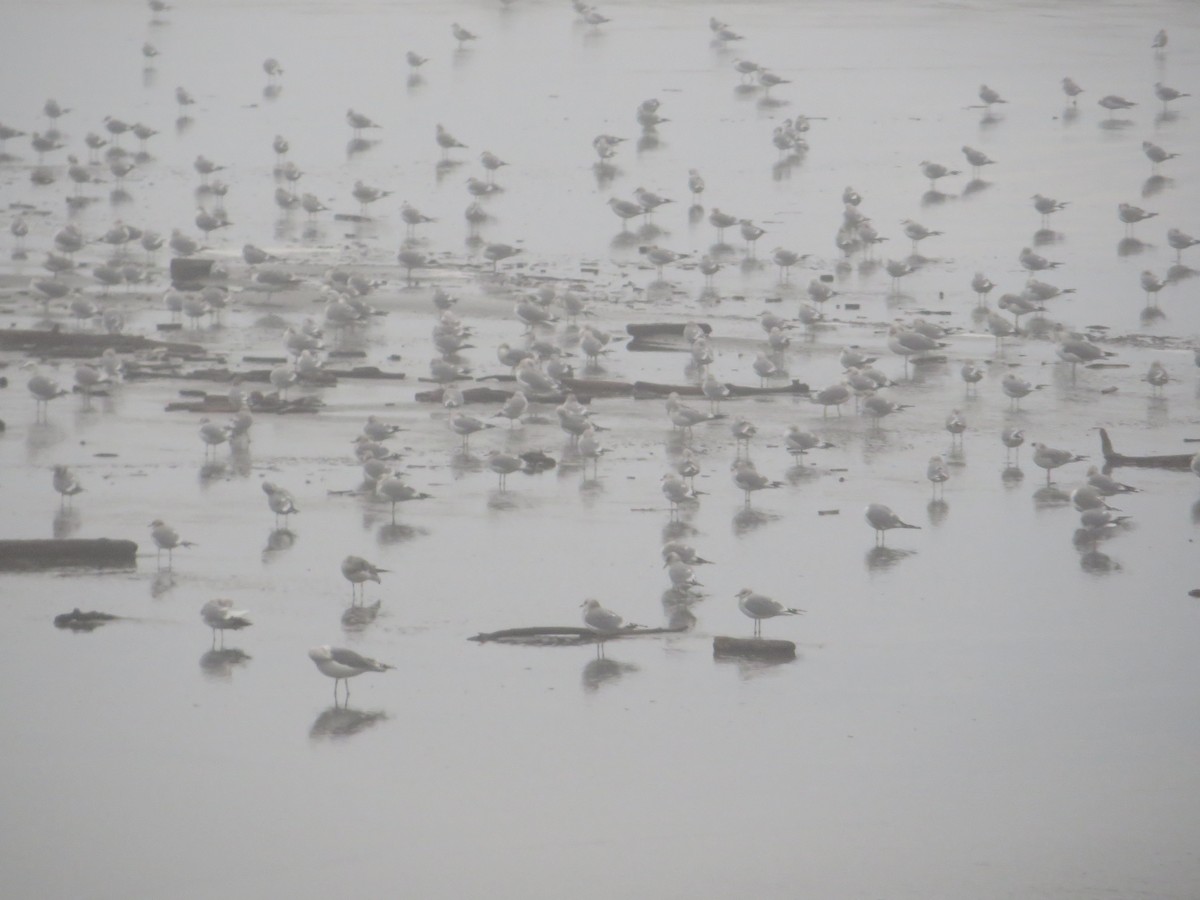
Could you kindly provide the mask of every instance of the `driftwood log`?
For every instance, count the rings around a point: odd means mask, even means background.
[[[53,621],[55,627],[77,631],[89,632],[106,623],[120,618],[115,615],[97,611],[82,612],[79,608],[75,608],[72,612],[56,615]]]
[[[478,643],[493,642],[502,642],[541,645],[582,645],[628,637],[685,632],[685,627],[652,628],[637,626],[629,627],[617,632],[601,634],[589,628],[570,626],[533,626],[507,629],[474,635],[467,639]]]
[[[70,539],[0,540],[0,571],[26,571],[64,567],[126,568],[136,566],[137,545],[133,540],[103,539]]]
[[[563,388],[575,393],[580,401],[585,403],[597,397],[631,397],[635,399],[664,398],[673,392],[683,396],[704,396],[698,385],[673,385],[639,381],[631,383],[625,382],[568,378],[562,380]],[[730,398],[776,394],[807,396],[810,391],[809,385],[793,379],[787,386],[759,387],[725,384]],[[516,390],[515,385],[510,389],[482,387],[467,388],[462,391],[464,403],[488,402],[503,402]],[[414,396],[418,402],[441,403],[444,389],[438,389],[419,392]],[[562,403],[566,393],[557,394],[529,396],[530,401],[544,403]],[[513,384],[511,376],[494,376],[487,379],[508,384]]]
[[[105,349],[111,348],[119,353],[162,350],[178,356],[204,356],[208,353],[201,345],[178,342],[158,341],[135,335],[68,332],[57,329],[40,330],[22,329],[0,329],[0,350],[17,351],[38,355],[77,358],[88,358],[100,356]]]
[[[626,325],[626,331],[633,339],[641,339],[672,336],[682,337],[687,326],[686,323],[638,323]],[[701,331],[707,335],[712,333],[712,327],[706,323],[698,323]]]
[[[725,636],[716,636],[713,640],[713,657],[731,657],[782,660],[794,659],[796,655],[796,644],[790,641],[775,639],[751,638],[737,638]]]
[[[1188,453],[1182,454],[1143,456],[1132,456],[1116,453],[1106,430],[1101,427],[1100,432],[1102,450],[1106,469],[1125,466],[1134,467],[1152,467],[1174,469],[1188,469],[1195,454]]]

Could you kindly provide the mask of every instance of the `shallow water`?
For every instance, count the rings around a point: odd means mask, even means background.
[[[604,5],[613,23],[588,30],[565,4],[187,4],[154,26],[138,4],[10,4],[1,55],[0,121],[33,132],[44,96],[76,108],[60,122],[72,149],[109,114],[160,128],[120,205],[100,183],[75,221],[93,237],[117,220],[194,234],[198,153],[227,165],[229,227],[212,246],[241,285],[240,245],[249,240],[295,261],[313,289],[266,299],[245,291],[223,327],[185,328],[181,337],[239,357],[282,354],[279,327],[256,327],[263,315],[319,315],[319,273],[339,261],[387,281],[369,299],[387,315],[344,342],[408,379],[302,390],[325,402],[319,415],[256,416],[251,446],[205,467],[194,414],[162,412],[183,386],[224,393],[225,385],[137,380],[91,402],[64,396],[38,424],[13,353],[0,399],[0,537],[130,537],[142,545],[136,572],[0,575],[11,636],[3,660],[3,869],[17,894],[60,897],[324,895],[347,888],[428,896],[881,897],[1190,897],[1198,880],[1194,701],[1199,484],[1189,472],[1118,470],[1143,492],[1119,500],[1133,522],[1094,547],[1073,542],[1078,517],[1065,498],[1088,463],[1057,470],[1051,492],[1027,445],[1006,473],[1000,428],[1099,459],[1099,425],[1125,453],[1185,453],[1199,435],[1196,278],[1167,286],[1149,319],[1137,274],[1171,266],[1166,227],[1196,232],[1198,114],[1186,99],[1164,120],[1150,85],[1198,86],[1200,18],[1192,4],[708,4]],[[713,324],[718,378],[753,385],[761,310],[792,316],[810,278],[827,272],[841,294],[827,304],[828,326],[788,350],[789,374],[817,388],[836,382],[845,343],[876,353],[905,409],[873,428],[849,408],[825,418],[806,400],[779,395],[725,403],[727,419],[695,429],[701,502],[672,523],[658,481],[682,448],[657,400],[593,400],[609,453],[588,478],[546,406],[532,423],[477,435],[464,455],[441,407],[415,401],[431,356],[432,282],[448,285],[475,334],[464,358],[478,375],[502,375],[493,347],[522,339],[510,310],[522,276],[577,278],[605,293],[594,320],[619,336],[626,322],[701,318]],[[991,300],[1024,284],[1016,254],[1038,228],[1033,192],[1070,200],[1040,251],[1065,265],[1043,279],[1079,292],[1049,302],[1047,317],[1069,329],[1106,325],[1121,368],[1070,372],[1044,338],[995,343],[972,316],[971,274],[982,269],[998,284]],[[610,642],[607,648],[474,645],[468,635],[517,625],[575,624],[587,596],[646,626],[666,623],[660,544],[681,535],[709,560],[691,631]],[[4,201],[31,205],[28,260],[6,264],[3,318],[22,327],[44,319],[22,290],[67,216],[62,149],[53,186],[33,188],[28,138],[10,141],[0,177]],[[695,268],[671,267],[662,286],[636,253],[644,240],[696,255],[713,249],[712,226],[688,220],[687,169],[705,174],[704,204],[751,217],[768,231],[751,266],[732,237],[713,298]],[[847,183],[888,240],[876,257],[906,257],[903,217],[946,232],[921,247],[930,261],[893,293],[886,274],[855,257],[839,268],[833,240]],[[362,482],[349,445],[368,413],[397,422],[406,478],[434,498],[399,509],[345,494]],[[281,215],[273,203],[273,135],[287,135],[306,190],[348,214],[356,179],[394,190],[365,225]],[[765,623],[765,635],[798,641],[797,661],[774,665],[713,659],[712,636],[751,633],[732,597],[747,585],[807,612]],[[526,248],[499,279],[480,275],[462,217],[480,148],[507,158],[482,235]],[[906,369],[886,347],[886,323],[924,309],[956,328],[943,361]],[[344,711],[304,650],[339,643],[395,665],[397,671],[355,679]],[[596,376],[686,383],[684,353],[627,351],[615,339]],[[434,216],[416,245],[445,262],[407,290],[395,264],[401,199]],[[745,504],[728,477],[736,414],[757,424],[752,459],[782,486]],[[366,596],[383,603],[372,625],[345,629],[347,553],[392,570]],[[625,237],[604,201],[641,185],[676,199],[653,217],[660,232]],[[564,464],[498,491],[485,452],[544,448]],[[961,168],[964,142],[999,160],[980,187],[954,175],[931,198],[916,163],[927,157]],[[198,609],[212,597],[231,596],[256,622],[214,655]],[[162,269],[153,285],[104,299],[126,312],[130,331],[160,338]],[[784,117],[813,116],[807,155],[781,166],[769,136]],[[158,569],[145,524],[163,517],[197,546],[176,552],[172,571]],[[266,478],[292,490],[302,510],[286,534],[276,529],[258,485]],[[49,619],[76,606],[129,617],[86,635],[55,631]],[[922,530],[892,533],[878,551],[860,511],[882,501]],[[793,466],[781,436],[796,421],[837,445]],[[736,91],[739,55],[792,80],[771,94]],[[600,131],[625,137],[611,182],[598,183],[590,141]],[[377,144],[347,157],[350,105],[382,123]],[[87,490],[64,512],[49,484],[52,464],[70,464]],[[658,145],[638,148],[637,103],[662,99]],[[1139,101],[1126,126],[1108,126],[1094,100],[1111,91]],[[768,257],[776,244],[813,254],[782,287]],[[931,503],[924,463],[936,452],[952,462],[943,504]],[[998,384],[1009,370],[1045,386],[1012,411]],[[1157,212],[1126,244],[1114,207],[1124,200]],[[1147,190],[1146,138],[1182,153]],[[438,166],[437,121],[470,146],[457,166]],[[957,373],[963,358],[987,363],[988,378],[967,398]],[[957,406],[970,422],[962,450],[952,453],[943,420]],[[990,122],[974,104],[982,81],[1009,99]],[[1156,357],[1174,376],[1160,398],[1139,378]],[[747,36],[735,47],[711,46],[710,14]],[[1057,82],[1067,73],[1088,89],[1070,120]],[[198,96],[191,122],[176,128],[175,85]],[[422,84],[406,84],[409,47],[429,56]],[[481,35],[476,47],[455,53],[451,20]],[[285,65],[277,96],[266,96],[265,56]],[[1172,34],[1166,55],[1147,46],[1161,26]],[[149,73],[138,49],[148,39],[161,51]]]

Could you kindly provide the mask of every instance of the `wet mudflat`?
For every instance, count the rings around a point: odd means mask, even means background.
[[[248,437],[205,454],[199,412],[165,412],[187,390],[226,396],[229,382],[139,377],[53,400],[39,422],[20,353],[8,350],[0,401],[0,538],[130,537],[141,546],[135,570],[0,573],[9,636],[4,657],[4,869],[20,894],[60,897],[318,895],[349,888],[430,896],[950,896],[1189,896],[1198,872],[1194,702],[1200,484],[1190,472],[1124,468],[1112,474],[1142,490],[1109,501],[1132,519],[1096,538],[1083,536],[1069,495],[1100,456],[1099,426],[1128,454],[1186,453],[1200,435],[1195,260],[1168,247],[1168,227],[1196,233],[1196,101],[1176,100],[1165,116],[1152,85],[1199,86],[1197,14],[1187,5],[1053,7],[848,4],[804,11],[774,4],[605,6],[612,23],[587,27],[567,5],[190,5],[157,17],[135,4],[15,5],[0,60],[16,89],[0,100],[0,122],[32,133],[45,96],[75,109],[57,121],[68,147],[46,155],[55,183],[35,187],[28,136],[7,143],[0,197],[30,225],[27,256],[4,262],[4,327],[101,330],[71,316],[74,296],[122,313],[125,333],[200,344],[210,356],[178,366],[265,370],[285,355],[283,328],[326,316],[333,267],[370,281],[368,323],[325,333],[326,366],[374,365],[407,378],[291,387],[317,409],[283,416],[257,408]],[[577,378],[699,384],[681,338],[644,352],[626,348],[625,324],[707,322],[718,380],[753,387],[763,311],[793,320],[823,274],[834,291],[816,328],[793,327],[779,367],[816,392],[841,380],[840,350],[855,344],[895,383],[878,393],[905,407],[879,421],[784,394],[728,400],[689,436],[671,427],[662,398],[598,397],[588,404],[606,450],[593,471],[560,427],[555,402],[535,403],[511,430],[494,402],[461,409],[492,425],[464,445],[442,404],[427,402],[437,288],[460,299],[453,311],[472,329],[458,387],[507,386],[495,347],[528,340],[512,309],[523,296],[550,285],[558,320],[534,335],[568,349]],[[90,242],[62,279],[79,293],[41,305],[28,287],[67,221],[94,241],[119,221],[169,234],[218,204],[192,166],[200,153],[225,166],[227,226],[205,238],[234,300],[221,319],[173,317],[164,306],[168,254],[127,250],[142,282],[105,290],[92,273],[113,248]],[[522,625],[577,625],[587,596],[646,627],[686,622],[689,630],[577,647],[474,645],[471,634]],[[106,163],[77,205],[64,160],[108,114],[159,128],[119,197]],[[1040,323],[997,345],[969,283],[978,270],[997,284],[987,304],[1026,286],[1021,247],[1064,263],[1039,279],[1077,292],[1048,300]],[[797,641],[797,660],[783,664],[713,659],[713,636],[752,634],[733,597],[747,586],[807,612],[764,622],[764,635]],[[370,414],[397,425],[393,468],[428,499],[391,506],[368,490],[352,444]],[[396,666],[352,680],[344,707],[305,652],[328,642]],[[930,361],[907,364],[888,347],[888,326],[920,317],[954,329]],[[277,206],[276,133],[327,210],[313,218]],[[886,243],[842,257],[834,242],[849,184]],[[672,593],[659,548],[676,538],[704,556],[693,600]],[[477,241],[463,217],[484,148],[505,159]],[[1063,332],[1088,330],[1116,368],[1072,368],[1055,353]],[[272,252],[300,286],[268,294],[240,254],[247,241]],[[499,485],[486,456],[542,449],[557,467]],[[700,498],[673,515],[660,484],[690,448]],[[623,227],[606,203],[641,186],[676,201]],[[350,554],[387,569],[354,613],[339,563]],[[255,622],[215,644],[198,611],[221,596]],[[734,227],[721,242],[707,218],[716,206],[767,229],[752,259]],[[920,530],[891,531],[878,548],[862,510],[882,502]],[[83,634],[53,628],[51,619],[78,606],[122,617]],[[792,82],[771,89],[739,88],[734,59],[753,59]],[[729,465],[745,454],[776,486],[744,500]],[[805,152],[778,153],[771,136],[797,114],[812,117]],[[1031,461],[1034,440],[1090,457],[1047,473]],[[194,545],[158,561],[148,525],[159,518]],[[301,511],[284,527],[268,509],[264,480],[290,490]],[[835,445],[794,459],[784,445],[792,423]],[[596,364],[577,346],[585,322],[614,336]],[[394,191],[355,223],[355,181]],[[690,255],[658,275],[638,248],[652,244]],[[350,106],[384,126],[357,145],[343,117]],[[85,491],[60,504],[52,466],[69,465]],[[601,132],[627,139],[604,170],[590,144]],[[652,96],[670,121],[644,133],[634,110]],[[469,146],[443,163],[433,130],[439,122]],[[1115,211],[1121,201],[1158,213],[1127,234]],[[1000,388],[1008,373],[1041,386],[1015,406]],[[780,283],[773,247],[811,254]],[[937,502],[924,472],[935,453],[951,474]],[[560,303],[570,286],[592,302],[574,325]],[[1183,153],[1153,174],[1142,140]],[[1031,194],[1070,201],[1043,228]],[[523,249],[492,272],[483,250],[496,241]],[[911,251],[902,218],[943,232]],[[71,389],[75,360],[47,360],[41,370]],[[913,256],[918,269],[893,286],[882,264]],[[407,238],[401,201],[435,218]],[[1111,91],[1139,104],[1111,117],[1095,101]],[[961,144],[998,161],[971,179]],[[1007,427],[1026,431],[1015,465],[998,438]],[[708,16],[725,19],[744,41],[714,42]],[[964,170],[928,186],[921,159]],[[1138,279],[1146,269],[1169,282],[1149,304]],[[709,291],[695,262],[705,253],[723,265]],[[1160,392],[1141,379],[1156,359],[1172,376]],[[740,452],[730,426],[742,416],[758,431]],[[691,167],[707,181],[694,214],[686,183]],[[968,420],[959,446],[943,426],[954,408]],[[407,285],[399,248],[427,256]],[[969,394],[958,371],[969,358],[985,373]],[[979,109],[980,82],[999,90],[1009,103]],[[410,48],[431,58],[412,81],[402,55]],[[1087,89],[1071,107],[1058,85],[1069,74]],[[480,35],[457,52],[451,21]],[[1148,46],[1160,26],[1172,36],[1163,54]],[[270,55],[286,69],[274,82],[260,68]],[[179,109],[177,85],[198,101]]]

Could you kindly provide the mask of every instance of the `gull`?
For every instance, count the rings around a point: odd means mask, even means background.
[[[739,609],[747,616],[754,620],[754,637],[761,638],[762,620],[779,616],[804,614],[805,610],[794,608],[787,608],[774,599],[755,592],[748,588],[740,591],[736,596]]]
[[[763,68],[759,68],[757,75],[759,84],[763,86],[768,97],[771,88],[779,85],[791,83],[791,81],[775,74]]]
[[[1010,427],[1003,430],[1001,434],[1001,440],[1006,448],[1006,461],[1010,455],[1010,451],[1016,451],[1016,458],[1019,462],[1019,448],[1024,442],[1025,435],[1023,429],[1013,428]]]
[[[676,553],[672,551],[664,556],[664,568],[666,569],[673,588],[686,593],[693,587],[702,587],[703,585],[695,579],[694,571],[691,566],[687,563]]]
[[[959,372],[963,380],[966,384],[968,393],[973,389],[971,388],[984,378],[985,374],[984,370],[975,365],[973,360],[965,360]]]
[[[377,187],[366,185],[363,181],[359,180],[355,182],[352,192],[353,197],[359,201],[362,212],[365,215],[367,205],[385,197],[390,196],[393,192],[389,190],[384,190]]]
[[[1181,256],[1182,252],[1190,247],[1200,243],[1200,239],[1195,238],[1188,234],[1177,228],[1170,228],[1167,233],[1167,240],[1169,245],[1177,251],[1177,262],[1181,261]]]
[[[661,553],[665,562],[670,555],[674,555],[680,560],[690,566],[705,564],[712,564],[709,560],[699,557],[693,547],[678,540],[672,540],[663,545]]]
[[[584,471],[586,477],[586,462],[591,459],[593,466],[593,478],[598,477],[598,465],[599,459],[603,453],[607,452],[607,448],[603,447],[596,435],[596,429],[593,425],[588,424],[577,439],[577,445],[580,456],[584,459]]]
[[[164,523],[161,519],[156,519],[150,523],[151,537],[157,548],[157,554],[160,561],[161,551],[165,548],[168,552],[168,568],[171,568],[173,550],[177,547],[190,547],[195,546],[192,542],[181,540],[177,531]]]
[[[962,435],[968,426],[965,418],[959,410],[955,409],[947,417],[945,424],[946,430],[952,435],[952,447],[956,439],[961,445]]]
[[[452,413],[449,417],[449,428],[463,438],[462,445],[464,450],[469,449],[469,439],[470,435],[481,430],[495,427],[474,417],[461,413]]]
[[[898,291],[899,279],[916,271],[916,267],[907,262],[888,259],[884,267],[886,272],[892,279],[892,287],[893,291]]]
[[[661,248],[656,245],[639,247],[639,253],[643,255],[656,267],[658,280],[663,281],[663,269],[665,265],[671,264],[691,254],[685,253],[680,253],[665,248]]]
[[[277,162],[282,160],[287,154],[290,148],[289,143],[282,135],[276,134],[273,139],[272,146],[277,158]]]
[[[468,146],[460,142],[439,123],[436,127],[435,139],[442,152],[442,158],[445,159],[450,149],[466,149]]]
[[[218,171],[224,170],[225,166],[216,164],[202,154],[197,156],[193,163],[193,167],[201,176],[203,182],[207,183],[208,176]]]
[[[719,412],[720,401],[728,397],[730,393],[729,388],[718,380],[712,372],[706,372],[701,387],[702,392],[710,402],[710,411],[715,414]],[[756,359],[756,368],[758,363]]]
[[[622,219],[622,231],[627,230],[627,226],[628,220],[637,216],[642,215],[645,211],[641,205],[635,202],[613,197],[608,200],[607,203],[616,215]]]
[[[746,444],[747,454],[749,450],[749,443],[756,433],[756,428],[749,420],[744,417],[738,417],[731,426],[731,432],[735,439],[735,445]]]
[[[252,624],[247,611],[233,609],[233,600],[222,598],[207,601],[201,608],[200,615],[205,625],[212,629],[214,647],[217,641],[217,633],[221,632],[221,646],[224,647],[224,631],[229,630],[239,630]]]
[[[904,357],[905,371],[907,375],[908,356],[917,356],[947,347],[946,343],[935,340],[919,332],[907,329],[900,325],[894,323],[889,329],[888,346],[891,351]]]
[[[1150,305],[1158,293],[1167,283],[1159,278],[1150,270],[1144,270],[1140,276],[1140,284],[1146,295],[1146,299],[1147,305]]]
[[[55,465],[53,469],[52,482],[54,488],[60,495],[60,507],[72,497],[84,490],[80,485],[74,473],[66,465]]]
[[[958,170],[951,170],[946,166],[939,163],[932,162],[925,160],[919,164],[924,176],[929,179],[931,189],[936,188],[936,181],[942,177],[961,174]],[[914,240],[919,240],[919,238],[914,238]]]
[[[1111,496],[1123,493],[1139,492],[1138,488],[1117,481],[1106,474],[1102,473],[1094,464],[1087,470],[1087,484],[1103,496]]]
[[[556,408],[556,414],[559,420],[560,428],[568,434],[570,443],[577,445],[580,438],[587,429],[593,427],[589,421],[587,412],[585,408],[575,409],[565,403]],[[568,394],[568,400],[572,399],[574,395]]]
[[[754,464],[748,459],[738,459],[732,465],[734,483],[745,494],[745,505],[748,509],[751,504],[751,494],[756,491],[782,487],[783,483],[778,481],[773,481],[758,472]]]
[[[420,56],[419,54],[414,51],[410,50],[406,52],[406,60],[409,66],[414,70],[416,70],[429,61],[428,58]]]
[[[269,507],[275,515],[276,527],[278,527],[280,515],[284,516],[284,528],[288,526],[288,518],[291,514],[299,512],[292,494],[287,490],[279,487],[268,481],[263,481],[262,488],[267,497]]]
[[[601,134],[594,138],[592,144],[600,159],[605,160],[609,159],[615,155],[618,144],[626,140],[625,138],[618,137],[606,134]]]
[[[996,91],[985,84],[981,84],[978,95],[983,102],[989,107],[994,104],[1002,104],[1007,103]]]
[[[884,416],[907,408],[907,406],[886,399],[877,395],[866,398],[862,405],[862,413],[874,419],[877,427]]]
[[[851,391],[847,384],[841,382],[823,389],[812,396],[811,400],[823,407],[822,417],[826,417],[829,406],[835,407],[840,418],[840,406],[851,398]]]
[[[685,448],[682,457],[675,465],[676,472],[682,477],[688,479],[689,488],[695,491],[694,480],[701,470],[699,465],[690,449]]]
[[[1077,96],[1084,91],[1071,77],[1064,77],[1061,81],[1062,90],[1071,101],[1074,106],[1077,102]]]
[[[624,630],[640,627],[631,623],[627,625],[623,617],[601,605],[596,599],[588,598],[580,605],[583,610],[582,618],[585,625],[597,635],[597,654],[603,654],[604,643],[603,638]]]
[[[1035,312],[1044,312],[1045,308],[1026,295],[1004,294],[999,300],[997,306],[1013,314],[1014,318],[1014,328],[1019,330],[1019,316]]]
[[[661,490],[670,503],[672,513],[676,513],[681,503],[696,499],[697,493],[688,487],[686,483],[676,473],[668,473],[662,477]]]
[[[753,368],[755,372],[760,378],[760,387],[765,387],[765,383],[766,379],[781,374],[779,369],[773,361],[767,357],[765,353],[759,352],[756,357],[753,363]]]
[[[811,300],[819,305],[825,302],[838,293],[826,283],[817,278],[811,280],[807,288],[807,292]]]
[[[502,243],[488,243],[483,250],[483,256],[492,262],[492,271],[497,273],[497,266],[499,262],[523,252],[520,248],[516,248],[510,245]]]
[[[1071,364],[1073,376],[1076,366],[1081,363],[1087,365],[1103,358],[1114,356],[1116,354],[1104,350],[1084,337],[1068,336],[1061,341],[1056,351],[1059,358]]]
[[[1192,96],[1188,93],[1182,92],[1174,88],[1167,86],[1160,82],[1156,82],[1154,86],[1154,91],[1157,98],[1163,102],[1163,110],[1167,110],[1169,102],[1178,98]]]
[[[932,485],[933,498],[937,499],[940,488],[944,494],[944,483],[949,479],[949,472],[944,458],[940,454],[931,457],[928,463],[926,476]]]
[[[414,235],[416,227],[421,224],[437,221],[435,219],[425,215],[406,201],[401,208],[401,217],[406,224],[408,233],[410,237]]]
[[[1113,528],[1132,517],[1125,515],[1118,515],[1107,509],[1086,509],[1081,514],[1080,519],[1082,530],[1094,539],[1100,532],[1106,529]]]
[[[1126,99],[1117,95],[1106,95],[1097,101],[1100,106],[1110,111],[1110,120],[1114,111],[1128,109],[1138,105],[1134,102]]]
[[[388,572],[388,570],[377,567],[363,558],[349,554],[342,562],[340,567],[343,575],[352,585],[352,604],[357,593],[361,593],[363,588],[356,588],[356,585],[365,587],[365,582],[370,581],[381,583],[379,575]]]
[[[928,237],[942,235],[943,232],[929,229],[919,223],[909,219],[902,221],[904,233],[909,237],[912,242],[913,253],[916,253],[918,242]]]
[[[1034,442],[1032,445],[1034,449],[1033,460],[1036,465],[1047,470],[1047,486],[1051,483],[1050,478],[1052,470],[1070,463],[1085,460],[1087,456],[1081,456],[1068,451],[1049,447],[1042,442]]]
[[[788,426],[787,432],[785,436],[785,448],[796,460],[810,449],[828,449],[835,446],[822,440],[814,432],[803,430],[799,425],[793,424]]]
[[[362,435],[373,441],[382,441],[403,430],[400,426],[382,422],[375,415],[369,415],[362,429]]]
[[[1157,212],[1149,212],[1139,207],[1126,203],[1120,203],[1118,206],[1118,217],[1126,226],[1126,235],[1132,234],[1133,226],[1138,222],[1157,216]]]
[[[1076,293],[1076,289],[1072,288],[1065,289],[1061,289],[1056,286],[1031,278],[1026,283],[1024,294],[1029,297],[1041,302],[1051,299],[1062,294]]]
[[[103,120],[106,128],[114,137],[119,138],[119,136],[129,130],[129,124],[121,120],[111,116],[107,116]]]
[[[807,255],[801,255],[791,250],[785,249],[781,247],[776,247],[773,252],[772,259],[779,268],[780,272],[780,282],[787,282],[790,278],[790,268],[797,263],[807,258]]]
[[[1160,395],[1163,386],[1169,382],[1170,377],[1164,366],[1158,361],[1153,361],[1143,379],[1151,385],[1155,395]]]
[[[518,363],[515,372],[515,378],[517,383],[526,394],[535,397],[559,393],[562,384],[542,370],[534,359],[526,359]]]
[[[159,133],[159,131],[148,126],[142,123],[135,123],[131,129],[138,139],[143,152],[145,152],[145,142]]]
[[[845,372],[846,382],[854,392],[857,412],[860,398],[872,396],[880,386],[875,379],[857,367],[851,367]]]
[[[200,207],[195,218],[195,223],[198,228],[207,235],[214,231],[224,227],[229,227],[232,223],[220,216],[213,214]]]
[[[866,508],[865,515],[868,522],[875,531],[876,546],[884,546],[886,531],[897,528],[908,529],[917,529],[921,527],[904,523],[887,505],[872,503]]]
[[[1098,509],[1118,511],[1104,500],[1104,495],[1096,488],[1089,484],[1075,488],[1069,496],[1076,511],[1082,512],[1091,509]]]
[[[1168,43],[1168,37],[1166,29],[1160,29],[1153,38],[1151,46],[1153,49],[1160,50],[1164,49]]]
[[[693,426],[698,423],[717,419],[718,417],[712,414],[703,412],[681,402],[678,393],[673,391],[669,395],[665,404],[667,413],[674,427],[690,432]]]
[[[353,133],[356,138],[361,137],[361,132],[365,129],[377,129],[382,127],[364,114],[358,112],[352,108],[349,108],[345,115],[346,120],[352,129]]]
[[[1045,224],[1049,215],[1053,213],[1061,210],[1067,206],[1070,201],[1061,201],[1039,194],[1034,194],[1032,198],[1035,210],[1037,210],[1041,216],[1043,225]]]
[[[980,168],[988,165],[995,164],[995,160],[990,159],[985,153],[964,144],[962,151],[971,167],[973,176],[978,177]]]
[[[595,7],[586,7],[582,14],[584,22],[593,27],[610,22],[610,18],[603,15]]]
[[[199,431],[199,435],[205,446],[205,453],[206,459],[211,453],[215,454],[216,447],[228,440],[230,435],[229,426],[219,426],[206,418],[201,420]]]
[[[782,329],[777,327],[771,329],[767,336],[768,346],[771,351],[776,354],[781,354],[790,346],[791,338],[784,333]]]
[[[724,243],[724,233],[725,229],[741,222],[739,218],[730,214],[722,212],[719,208],[714,207],[708,216],[708,220],[717,230],[717,238],[718,244]]]
[[[179,114],[182,119],[185,115],[185,109],[187,106],[194,105],[196,101],[192,95],[182,86],[177,86],[174,93],[175,99],[179,109]]]
[[[480,156],[480,161],[484,168],[488,173],[488,181],[491,182],[494,177],[494,173],[500,168],[509,165],[508,163],[489,151],[483,151]]]
[[[1171,159],[1177,158],[1180,154],[1166,151],[1160,146],[1148,141],[1143,141],[1142,146],[1143,152],[1152,163],[1153,170],[1157,172],[1157,166],[1161,163]]]
[[[244,260],[248,265],[252,266],[261,264],[265,262],[279,262],[280,258],[263,250],[252,244],[248,243],[242,247],[242,255]]]
[[[665,123],[670,120],[658,115],[657,111],[660,105],[660,101],[655,98],[651,98],[641,103],[636,111],[635,118],[638,123],[646,131],[652,131],[656,125]]]
[[[1031,273],[1056,268],[1064,264],[1058,261],[1051,261],[1036,253],[1030,247],[1023,247],[1018,257],[1018,260],[1022,267]]]
[[[421,492],[407,484],[398,476],[393,475],[382,479],[376,483],[375,493],[391,503],[392,524],[395,524],[395,511],[397,503],[430,498],[430,495]]]
[[[689,169],[688,178],[688,189],[692,196],[694,205],[699,202],[699,198],[705,189],[705,181],[697,169]]]
[[[839,355],[839,364],[845,369],[865,367],[876,361],[879,357],[869,356],[863,353],[854,347],[846,346],[841,351]]]
[[[454,21],[451,26],[451,31],[453,36],[458,43],[458,50],[464,49],[464,43],[468,41],[476,40],[477,36]]]
[[[384,672],[394,667],[345,648],[325,645],[308,650],[308,654],[322,674],[334,679],[335,706],[338,698],[338,681],[346,681],[344,701],[348,703],[349,693],[348,679],[369,672]]]
[[[159,54],[159,52],[155,46],[148,42],[144,42],[141,49],[141,52],[147,63]]]
[[[1010,398],[1012,407],[1016,409],[1019,405],[1019,400],[1035,390],[1041,389],[1044,385],[1034,385],[1013,373],[1005,374],[1001,382],[1002,391]]]
[[[84,405],[86,409],[90,404],[92,391],[98,384],[107,383],[109,378],[98,369],[88,364],[78,364],[74,372],[74,381],[84,395]]]
[[[660,206],[674,201],[641,187],[635,188],[634,194],[636,201],[643,209],[647,216],[655,209]]]

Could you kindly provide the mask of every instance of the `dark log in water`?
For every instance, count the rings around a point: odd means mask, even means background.
[[[1106,469],[1124,466],[1135,467],[1154,467],[1174,469],[1188,469],[1195,454],[1186,453],[1181,454],[1143,456],[1132,456],[1116,453],[1108,434],[1104,428],[1100,428],[1101,443]]]
[[[696,385],[672,385],[638,381],[632,385],[634,397],[640,399],[655,397],[665,397],[672,393],[677,393],[681,396],[703,396],[702,389]],[[729,384],[723,385],[729,392],[730,397],[778,394],[809,395],[810,389],[808,385],[794,379],[789,384],[767,387],[758,387]]]
[[[687,323],[639,323],[637,324],[627,324],[626,331],[632,338],[639,339],[669,336],[677,336],[682,337]],[[711,334],[712,328],[708,323],[698,323],[701,330],[706,335]]]
[[[120,618],[116,615],[95,611],[82,612],[79,608],[75,608],[72,612],[56,615],[53,621],[55,627],[77,631],[90,632],[101,625]]]
[[[588,644],[603,640],[607,641],[626,637],[675,633],[686,631],[684,627],[664,628],[650,628],[638,626],[628,627],[618,632],[601,634],[589,628],[570,626],[535,626],[506,629],[472,636],[468,640],[482,643],[487,642],[541,643],[562,645],[573,644]]]
[[[137,544],[131,540],[103,539],[74,539],[0,540],[0,571],[27,571],[63,567],[127,568],[136,566]]]
[[[713,653],[715,657],[763,658],[779,660],[794,659],[796,654],[796,646],[793,642],[784,640],[755,638],[737,638],[717,635],[713,640]]]
[[[172,354],[182,356],[205,356],[207,351],[197,344],[156,341],[137,335],[84,333],[62,331],[57,328],[43,330],[13,329],[0,330],[0,350],[24,352],[39,355],[78,358],[98,357],[107,349],[111,348],[120,354],[151,350],[165,350]]]
[[[169,269],[172,285],[178,289],[194,289],[200,287],[210,279],[215,261],[211,259],[194,259],[177,257],[171,260]]]

